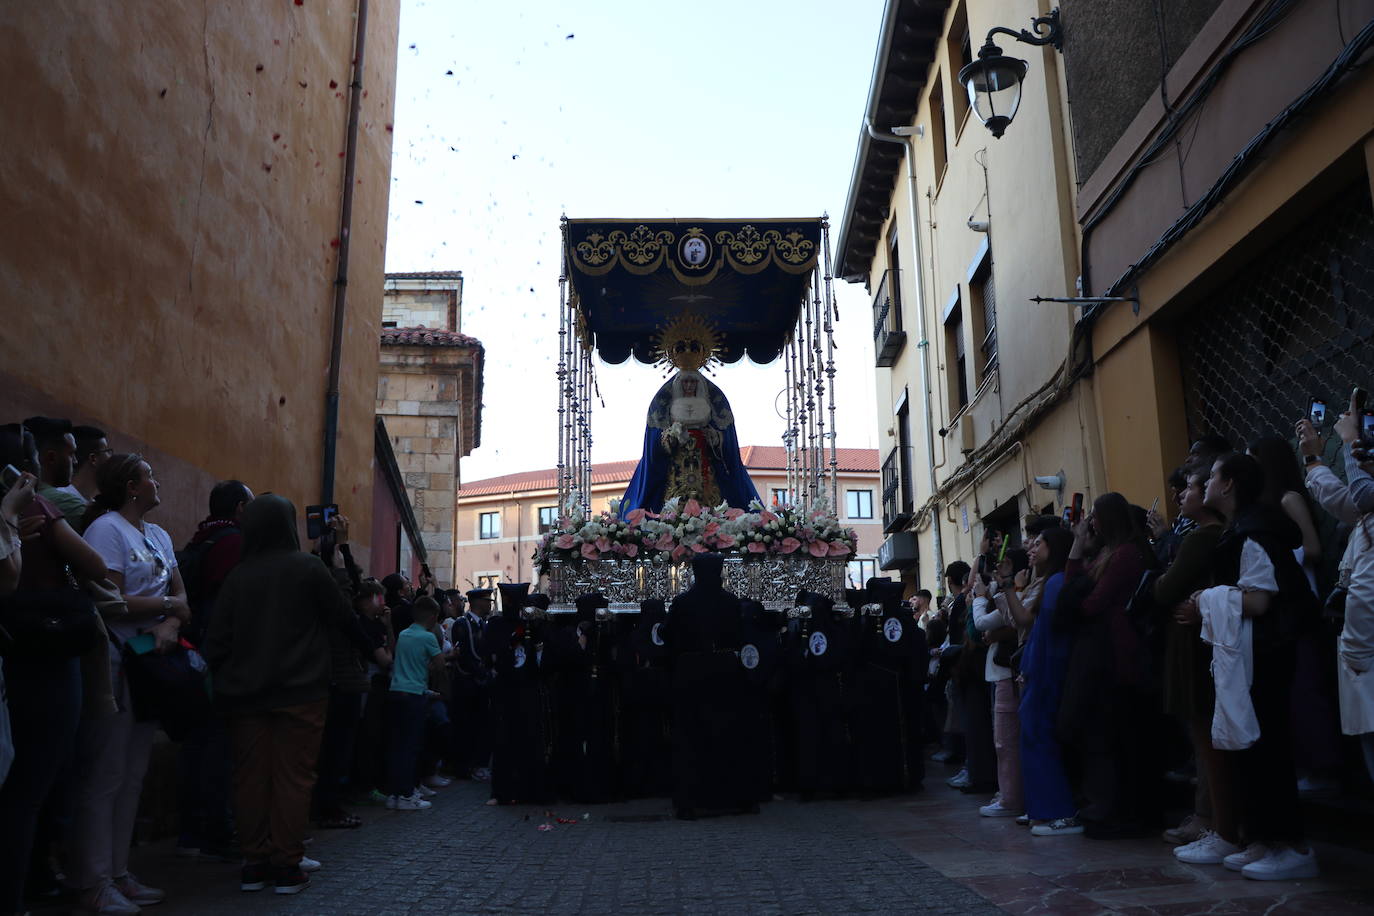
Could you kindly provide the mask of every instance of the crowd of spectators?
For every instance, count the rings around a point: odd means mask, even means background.
[[[241,890],[296,894],[322,865],[306,853],[311,830],[359,828],[358,804],[416,813],[455,778],[491,782],[491,804],[672,795],[681,817],[716,808],[748,811],[788,790],[807,798],[853,793],[869,797],[920,789],[927,756],[958,768],[949,786],[990,796],[980,815],[1017,818],[1034,837],[1130,838],[1161,830],[1169,777],[1194,769],[1193,812],[1161,833],[1182,863],[1223,866],[1264,881],[1312,877],[1319,867],[1302,825],[1301,795],[1328,789],[1354,743],[1374,777],[1374,470],[1352,410],[1333,427],[1345,447],[1338,475],[1320,433],[1305,419],[1295,429],[1300,454],[1276,436],[1237,452],[1215,436],[1198,441],[1170,480],[1177,518],[1106,492],[1080,518],[1028,515],[1021,549],[1007,532],[986,530],[975,561],[948,565],[944,600],[881,578],[837,601],[803,592],[789,611],[740,600],[720,587],[719,556],[698,558],[697,585],[670,605],[647,600],[637,614],[611,614],[602,595],[580,595],[576,612],[554,621],[547,597],[504,584],[497,616],[491,590],[439,590],[428,573],[370,578],[352,557],[347,517],[338,514],[305,551],[293,503],[228,479],[209,491],[207,517],[180,551],[156,520],[160,499],[155,471],[140,454],[114,454],[101,430],[43,416],[0,427],[0,640],[5,694],[0,724],[0,914],[24,912],[25,902],[67,892],[84,912],[131,915],[167,896],[129,872],[129,853],[157,732],[177,745],[178,855],[242,861]]]
[[[27,902],[65,895],[84,913],[133,914],[167,896],[129,872],[129,857],[156,732],[177,744],[178,856],[243,861],[242,889],[292,894],[307,886],[319,863],[304,854],[312,823],[320,829],[360,827],[345,800],[413,810],[429,806],[420,796],[449,781],[438,775],[439,758],[422,759],[412,711],[439,696],[430,683],[453,652],[439,623],[461,614],[462,596],[422,581],[419,595],[402,574],[391,574],[393,605],[407,620],[394,631],[382,584],[363,575],[349,550],[347,517],[337,515],[309,553],[300,548],[295,506],[279,495],[256,495],[239,480],[222,481],[209,492],[207,517],[180,551],[155,519],[161,496],[154,468],[139,454],[115,454],[101,429],[37,416],[0,428],[0,465],[5,471],[0,538],[0,646],[5,701],[0,709],[0,913],[23,913]],[[359,730],[384,724],[388,740],[358,744]],[[374,762],[379,747],[389,756],[386,774]],[[452,747],[442,730],[427,746]]]
[[[1024,520],[1025,552],[1003,549],[1005,533],[988,530],[974,565],[956,561],[945,570],[949,596],[927,620],[933,675],[926,698],[942,724],[942,746],[933,759],[961,766],[948,785],[969,793],[996,793],[979,810],[984,817],[1016,817],[1035,838],[1082,834],[1099,840],[1160,834],[1180,862],[1224,867],[1261,881],[1315,877],[1319,862],[1304,833],[1302,798],[1336,792],[1344,763],[1360,755],[1374,776],[1374,570],[1369,513],[1374,510],[1373,468],[1354,404],[1333,428],[1345,448],[1340,476],[1325,464],[1326,443],[1309,419],[1296,424],[1297,452],[1280,436],[1263,437],[1239,452],[1216,435],[1199,439],[1169,481],[1177,512],[1174,522],[1113,492],[1099,496],[1082,518],[1032,515]],[[1194,782],[1193,809],[1181,823],[1161,831],[1170,782]]]

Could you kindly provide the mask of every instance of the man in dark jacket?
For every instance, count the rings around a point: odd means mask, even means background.
[[[232,829],[228,816],[230,765],[228,732],[222,715],[213,715],[190,732],[180,744],[178,790],[180,822],[177,852],[181,855],[203,855],[219,859],[230,852]],[[194,644],[203,644],[220,587],[242,558],[243,535],[240,525],[244,509],[253,498],[253,492],[239,480],[225,480],[214,485],[209,496],[209,514],[199,525],[194,537],[177,556],[192,614],[185,636]]]
[[[288,499],[266,494],[251,501],[242,513],[243,560],[222,585],[204,651],[213,671],[216,700],[228,715],[235,757],[237,822],[245,860],[240,884],[243,890],[261,890],[272,878],[278,893],[293,894],[309,885],[309,879],[301,869],[315,764],[325,719],[332,671],[328,628],[336,627],[360,641],[360,651],[371,651],[348,600],[320,559],[299,549],[295,508]]]

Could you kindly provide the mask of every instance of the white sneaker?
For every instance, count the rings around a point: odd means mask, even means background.
[[[445,788],[451,785],[452,780],[442,775],[436,773],[425,780],[424,785],[433,789]]]
[[[1262,859],[1269,855],[1272,850],[1264,843],[1252,843],[1240,851],[1224,857],[1223,864],[1228,870],[1239,872],[1246,866]]]
[[[1202,865],[1222,864],[1226,857],[1242,851],[1240,847],[1227,841],[1214,831],[1206,830],[1199,839],[1191,843],[1177,847],[1172,851],[1179,861],[1187,864]]]
[[[102,916],[134,916],[142,912],[139,906],[129,900],[112,884],[108,884],[82,895],[80,906],[82,910]]]
[[[1284,847],[1275,850],[1263,858],[1244,866],[1241,871],[1244,877],[1256,880],[1282,881],[1317,877],[1320,872],[1314,850],[1302,853],[1291,847]]]
[[[298,865],[301,871],[307,873],[311,873],[319,871],[322,867],[322,863],[307,856],[303,856]]]
[[[114,879],[114,887],[128,900],[139,907],[158,904],[166,900],[166,894],[163,890],[144,885],[134,876],[127,872],[124,876]]]
[[[1036,836],[1046,837],[1055,836],[1080,835],[1084,833],[1084,827],[1076,817],[1055,819],[1047,823],[1031,826],[1031,835]]]
[[[433,797],[439,794],[435,790],[423,784],[421,784],[415,788],[421,797]]]
[[[1021,813],[1013,808],[1003,807],[1000,797],[989,804],[979,808],[980,815],[987,817],[1017,817]]]
[[[406,797],[396,797],[394,809],[399,811],[422,810],[431,808],[432,804],[416,793]]]

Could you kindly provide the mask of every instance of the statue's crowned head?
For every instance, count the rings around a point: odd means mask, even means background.
[[[719,332],[706,320],[695,314],[683,314],[673,318],[654,335],[654,345],[660,355],[658,363],[669,364],[681,370],[697,371],[718,359],[717,353],[721,343]]]

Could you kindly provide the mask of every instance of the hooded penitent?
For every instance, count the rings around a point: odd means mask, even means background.
[[[520,610],[524,607],[530,587],[530,583],[498,583],[502,617],[508,620],[518,620]]]

